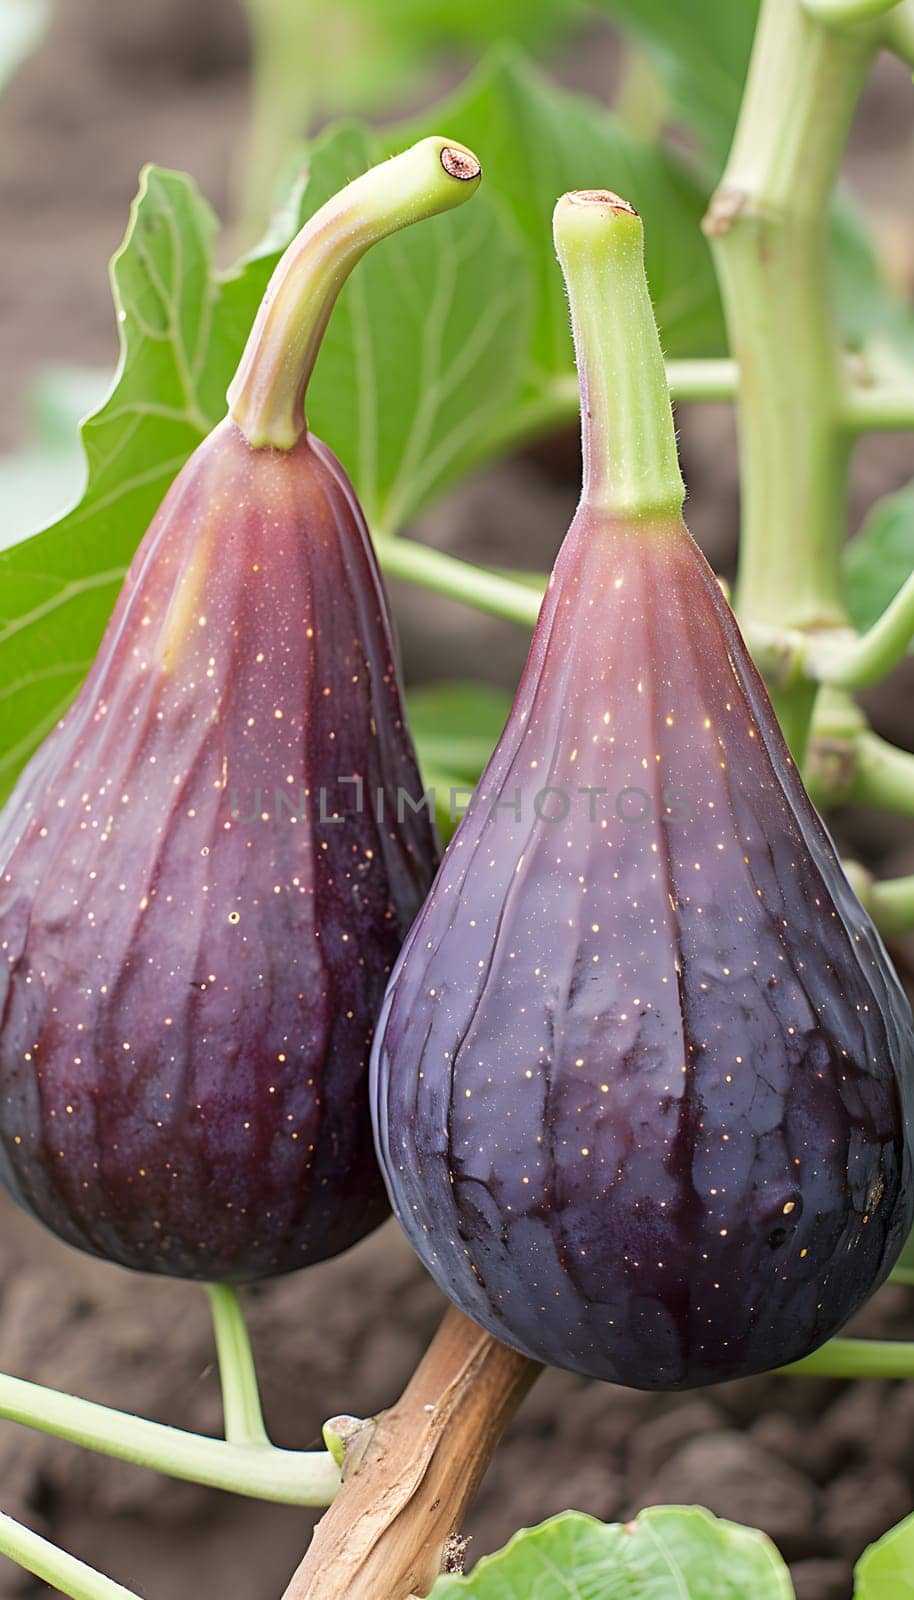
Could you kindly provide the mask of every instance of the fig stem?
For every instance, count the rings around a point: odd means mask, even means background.
[[[249,1497],[287,1504],[327,1506],[340,1486],[340,1473],[329,1452],[294,1452],[263,1444],[246,1446],[195,1434],[135,1416],[0,1373],[0,1416],[106,1455],[174,1477]]]
[[[214,1331],[223,1403],[225,1436],[231,1444],[262,1446],[270,1443],[263,1420],[259,1390],[249,1337],[237,1292],[228,1285],[215,1284],[207,1286]]]
[[[400,1400],[380,1418],[363,1457],[315,1531],[311,1546],[285,1593],[284,1600],[398,1600],[427,1595],[440,1572],[444,1545],[464,1517],[496,1446],[518,1406],[542,1368],[492,1338],[452,1307]]]
[[[0,1513],[0,1552],[53,1588],[54,1592],[69,1596],[71,1600],[140,1600],[139,1596],[61,1549],[53,1543],[5,1513]]]
[[[822,1376],[848,1379],[869,1377],[902,1379],[914,1377],[914,1342],[870,1340],[866,1339],[834,1338],[800,1361],[778,1369],[782,1374],[790,1376]]]
[[[270,280],[236,373],[228,389],[229,413],[253,447],[291,448],[306,430],[304,403],[306,389],[326,325],[342,284],[369,246],[409,224],[428,218],[465,202],[477,190],[482,173],[477,157],[456,142],[432,135],[362,174],[316,211],[284,252]]]
[[[588,190],[568,193],[557,202],[553,220],[554,239],[570,302],[581,404],[584,469],[583,501],[614,516],[643,519],[679,518],[685,492],[678,459],[669,388],[645,273],[642,220],[630,205],[608,191]]]

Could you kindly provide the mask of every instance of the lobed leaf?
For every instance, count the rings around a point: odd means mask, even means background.
[[[765,1534],[714,1517],[702,1507],[660,1506],[642,1511],[632,1524],[605,1524],[577,1512],[566,1512],[533,1529],[520,1531],[500,1552],[482,1559],[467,1576],[439,1578],[430,1600],[749,1600],[795,1600],[787,1567]]]

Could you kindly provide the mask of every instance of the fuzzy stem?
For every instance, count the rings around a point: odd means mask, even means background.
[[[553,218],[554,238],[570,301],[581,403],[584,474],[582,501],[613,516],[643,519],[678,519],[684,498],[667,378],[645,275],[643,229],[640,217],[628,203],[606,190],[569,192],[557,202]]]
[[[102,1405],[55,1391],[5,1374],[0,1374],[0,1416],[110,1456],[172,1476],[250,1497],[290,1504],[323,1506],[329,1504],[339,1487],[340,1474],[329,1454],[286,1451],[267,1445],[242,1445],[198,1435],[111,1409]]]
[[[237,1292],[228,1285],[207,1285],[207,1291],[211,1309],[222,1393],[226,1440],[233,1444],[264,1447],[270,1443],[263,1420],[258,1385],[249,1338]]]
[[[310,1548],[285,1593],[284,1600],[403,1600],[428,1593],[441,1569],[442,1550],[449,1535],[458,1529],[496,1446],[519,1403],[541,1370],[536,1364],[505,1347],[451,1307],[400,1401],[381,1417],[364,1455],[328,1514],[319,1522]]]
[[[64,1551],[48,1540],[4,1513],[0,1513],[0,1552],[52,1587],[55,1593],[69,1596],[71,1600],[139,1600],[139,1596]]]
[[[839,625],[847,621],[840,590],[838,557],[845,529],[849,437],[842,415],[844,389],[830,288],[828,216],[830,199],[853,111],[878,44],[871,28],[845,34],[824,27],[804,12],[797,0],[763,0],[742,110],[727,168],[706,220],[723,293],[732,352],[740,368],[740,440],[743,513],[737,609],[743,620],[778,626]],[[803,694],[811,711],[811,697],[800,685],[792,691],[798,706]]]
[[[316,212],[285,251],[271,279],[228,394],[229,412],[252,446],[290,449],[305,431],[304,396],[323,333],[342,284],[370,245],[406,226],[450,209],[468,199],[478,187],[482,172],[477,158],[461,144],[431,136],[357,178]]]

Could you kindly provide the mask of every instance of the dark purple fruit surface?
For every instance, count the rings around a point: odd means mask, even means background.
[[[380,1221],[388,1209],[372,1146],[366,1083],[369,1043],[387,975],[435,870],[436,846],[427,812],[398,807],[398,791],[422,792],[404,719],[386,604],[360,510],[343,469],[324,445],[305,435],[292,450],[253,449],[228,419],[204,442],[173,485],[136,556],[97,659],[77,701],[32,760],[0,820],[0,1139],[3,1181],[21,1204],[68,1242],[133,1268],[218,1281],[245,1281],[297,1268],[346,1248]]]
[[[679,520],[628,523],[583,507],[561,551],[510,720],[395,969],[376,1037],[371,1091],[380,1156],[395,1210],[416,1251],[450,1298],[493,1334],[542,1362],[635,1387],[672,1389],[735,1378],[800,1358],[838,1330],[889,1272],[912,1222],[912,1172],[908,1139],[914,1058],[910,1011],[878,936],[846,882],[828,834],[808,799],[720,586]]]

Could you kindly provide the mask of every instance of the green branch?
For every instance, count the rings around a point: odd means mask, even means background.
[[[526,584],[478,567],[415,541],[389,535],[375,535],[373,541],[380,564],[388,575],[435,591],[487,613],[493,614],[526,627],[534,626],[539,613],[541,595]]]
[[[207,1285],[212,1316],[223,1401],[225,1436],[229,1443],[248,1446],[266,1446],[270,1444],[263,1420],[259,1391],[250,1343],[237,1293],[232,1287],[225,1285]]]
[[[328,1506],[339,1486],[340,1475],[329,1454],[286,1451],[267,1445],[242,1445],[198,1435],[144,1419],[0,1373],[0,1416],[87,1448],[165,1474],[253,1498],[298,1505]]]
[[[858,736],[854,751],[854,770],[847,798],[850,803],[873,807],[914,818],[914,754],[899,749],[869,730],[865,730]]]
[[[845,863],[845,870],[858,897],[881,933],[887,938],[895,938],[914,931],[914,875],[876,881],[866,870],[855,863]]]
[[[782,1374],[790,1376],[822,1376],[847,1379],[872,1377],[901,1379],[914,1377],[914,1342],[888,1341],[834,1338],[810,1355],[797,1362],[778,1369]]]
[[[48,1540],[4,1513],[0,1513],[0,1552],[53,1588],[55,1592],[68,1596],[73,1600],[140,1600],[139,1596],[64,1551]]]
[[[842,630],[809,636],[806,649],[805,669],[808,675],[822,682],[849,688],[861,688],[876,683],[886,676],[904,656],[914,637],[914,574],[913,572],[878,620],[863,634],[855,637]]]

